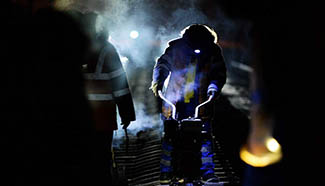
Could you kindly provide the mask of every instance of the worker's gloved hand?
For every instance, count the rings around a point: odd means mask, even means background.
[[[156,97],[160,96],[158,94],[158,90],[160,90],[158,84],[158,82],[152,82],[151,87],[148,89],[151,89],[155,96]]]
[[[207,94],[209,98],[212,94],[213,98],[215,98],[217,95],[218,91],[218,87],[214,84],[211,83],[208,88]]]
[[[213,90],[212,91],[208,91],[207,95],[208,95],[209,98],[211,95],[214,97],[217,95],[217,91]]]
[[[130,121],[124,121],[120,124],[123,125],[123,129],[128,129],[126,128],[130,125]]]

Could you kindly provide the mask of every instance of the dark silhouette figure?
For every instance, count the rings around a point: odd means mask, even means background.
[[[2,174],[1,185],[93,185],[93,175],[94,153],[93,145],[94,139],[94,126],[91,118],[91,114],[84,88],[84,82],[80,66],[85,59],[83,55],[88,53],[89,38],[81,30],[75,20],[66,14],[55,10],[51,5],[51,1],[32,1],[24,0],[8,2],[6,11],[4,28],[5,36],[2,43],[5,48],[2,56],[4,80],[4,95],[2,103],[3,108],[1,122],[1,141],[3,145],[1,162]]]
[[[117,129],[117,108],[124,129],[126,130],[131,121],[135,121],[135,111],[132,96],[129,87],[127,77],[117,52],[114,46],[108,42],[108,26],[104,23],[95,29],[95,26],[97,15],[93,13],[84,14],[85,22],[85,27],[90,27],[88,31],[93,40],[93,52],[87,61],[83,66],[84,74],[86,81],[86,89],[92,110],[92,114],[95,122],[96,130],[96,171],[98,185],[108,185],[112,184],[112,147],[113,131]]]

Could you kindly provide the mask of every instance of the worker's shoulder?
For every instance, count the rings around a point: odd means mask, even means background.
[[[111,43],[107,41],[108,42],[104,42],[106,43],[104,44],[106,49],[111,50],[116,50],[114,45]]]
[[[102,52],[104,52],[105,58],[105,64],[109,66],[111,66],[111,68],[113,68],[121,66],[121,63],[119,54],[117,50],[113,44],[109,42],[105,42],[103,48],[102,47]]]
[[[110,55],[114,54],[118,54],[116,47],[111,43],[110,42],[106,42],[102,45],[104,45],[102,49],[103,50],[104,50],[106,54],[112,54]]]
[[[222,48],[219,43],[214,43],[212,44],[211,44],[209,48],[210,48],[211,52],[223,53],[222,52]]]
[[[168,47],[176,47],[184,44],[184,40],[181,38],[175,38],[177,39],[173,39],[168,42]]]

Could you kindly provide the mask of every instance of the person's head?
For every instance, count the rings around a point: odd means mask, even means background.
[[[199,45],[207,43],[217,43],[218,39],[216,32],[213,29],[206,25],[202,24],[194,24],[189,26],[188,26],[181,31],[181,36],[186,39],[190,42],[195,45]]]
[[[83,30],[88,37],[92,40],[95,38],[96,34],[96,30],[95,26],[97,15],[96,13],[90,12],[83,13],[81,12],[76,11],[74,12],[73,12],[75,19],[79,21],[81,25],[82,30]]]
[[[109,34],[109,32],[108,25],[104,16],[98,15],[96,19],[96,26],[95,24],[96,30],[96,35],[97,39],[102,40],[106,40],[104,41],[108,40]]]

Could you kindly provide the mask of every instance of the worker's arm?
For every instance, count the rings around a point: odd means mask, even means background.
[[[129,125],[131,121],[135,121],[136,118],[135,113],[134,105],[132,95],[129,86],[126,73],[125,72],[117,52],[113,47],[110,52],[105,56],[105,59],[107,67],[106,69],[108,69],[115,74],[114,78],[111,79],[110,84],[112,89],[114,100],[117,105],[119,114],[121,118],[122,124],[124,125],[123,128],[125,128]]]
[[[227,74],[224,57],[220,46],[216,45],[214,56],[212,56],[213,60],[211,66],[208,76],[209,81],[208,91],[207,89],[208,95],[213,93],[212,92],[219,94],[221,91],[223,87],[226,82]]]
[[[172,57],[172,49],[169,45],[169,47],[167,47],[163,55],[157,60],[153,70],[153,78],[152,83],[150,88],[153,92],[156,97],[158,96],[158,90],[162,90],[165,79],[167,78],[169,74],[172,70],[172,63],[171,65]]]

